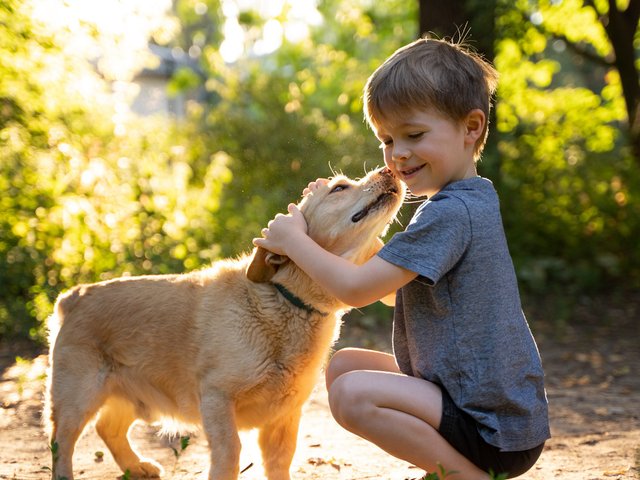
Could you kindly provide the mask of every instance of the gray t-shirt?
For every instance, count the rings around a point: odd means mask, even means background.
[[[446,389],[456,405],[477,420],[480,433],[487,442],[505,451],[519,451],[535,447],[550,437],[547,403],[540,357],[534,340],[522,311],[515,272],[504,233],[497,195],[490,180],[479,177],[453,182],[420,206],[405,231],[395,234],[378,254],[382,259],[417,273],[418,277],[398,291],[394,316],[393,344],[395,356],[402,373],[432,381]]]

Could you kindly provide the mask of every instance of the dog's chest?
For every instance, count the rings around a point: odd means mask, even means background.
[[[251,428],[259,425],[290,410],[300,408],[311,392],[316,383],[320,378],[320,370],[328,355],[329,350],[334,339],[338,318],[332,314],[331,318],[326,318],[306,335],[294,335],[290,332],[287,337],[287,341],[275,345],[271,343],[271,350],[263,356],[257,355],[253,358],[255,362],[244,389],[236,398],[236,413],[239,423],[245,428]]]
[[[236,397],[236,417],[239,428],[254,428],[269,423],[270,419],[279,417],[300,408],[310,394],[319,374],[319,368],[309,368],[292,371],[283,365],[279,364],[274,364],[262,381]]]

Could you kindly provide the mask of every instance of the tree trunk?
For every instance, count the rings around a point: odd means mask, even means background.
[[[438,38],[466,39],[466,43],[491,62],[494,58],[495,26],[496,6],[497,0],[467,0],[463,1],[443,0],[419,0],[419,27],[420,37],[432,32]]]
[[[640,0],[631,0],[626,10],[619,11],[615,0],[609,0],[609,13],[604,26],[615,53],[614,63],[619,72],[628,116],[630,139],[636,161],[640,162],[640,79],[638,70],[635,63],[634,37],[637,30],[640,17]]]

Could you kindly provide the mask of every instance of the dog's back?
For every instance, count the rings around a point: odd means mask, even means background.
[[[139,416],[148,420],[155,420],[160,409],[168,415],[181,411],[172,396],[172,381],[177,391],[181,385],[184,397],[190,396],[183,386],[195,382],[193,369],[185,368],[184,358],[193,358],[194,310],[197,306],[200,287],[187,277],[169,276],[153,277],[134,277],[95,284],[75,287],[60,298],[56,304],[54,315],[50,319],[50,369],[51,395],[57,398],[56,403],[67,402],[66,397],[76,395],[90,385],[90,389],[101,389],[103,399],[114,394],[127,397],[136,403]],[[83,379],[74,389],[68,383]],[[49,419],[52,412],[45,412],[45,419]]]

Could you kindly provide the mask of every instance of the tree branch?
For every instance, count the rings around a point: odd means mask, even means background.
[[[571,41],[564,35],[546,30],[543,32],[555,39],[563,41],[571,51],[599,65],[606,67],[610,67],[615,64],[611,61],[607,60],[606,58],[591,51],[583,47],[579,44]]]

